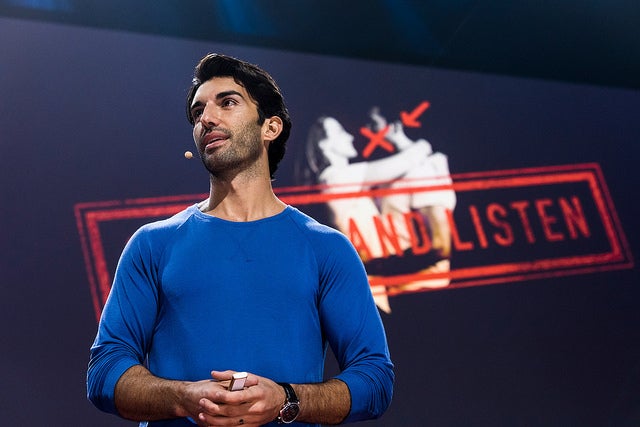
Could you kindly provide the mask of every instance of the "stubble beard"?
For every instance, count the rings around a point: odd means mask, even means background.
[[[261,127],[253,123],[246,124],[237,131],[229,133],[229,144],[216,150],[211,154],[202,156],[203,163],[205,167],[212,176],[218,178],[225,178],[233,176],[242,171],[250,171],[256,164],[261,155],[263,147],[260,135]]]

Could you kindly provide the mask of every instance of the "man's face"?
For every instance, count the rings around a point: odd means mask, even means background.
[[[326,139],[322,141],[322,145],[325,150],[329,150],[346,158],[353,158],[357,156],[357,152],[353,144],[354,137],[346,131],[340,123],[334,118],[329,117],[324,120],[323,124],[326,135]]]
[[[251,98],[245,88],[238,84],[230,77],[214,77],[201,85],[197,90],[192,101],[190,111],[191,116],[194,121],[193,136],[196,146],[206,168],[216,177],[226,172],[242,170],[256,164],[261,155],[266,155],[266,151],[261,139],[262,127],[258,122],[258,116],[257,105]]]

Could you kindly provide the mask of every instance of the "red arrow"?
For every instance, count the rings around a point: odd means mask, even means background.
[[[410,113],[403,111],[400,114],[401,119],[403,124],[408,127],[420,127],[421,123],[417,121],[417,118],[424,113],[425,110],[429,108],[430,102],[425,101],[420,104]]]
[[[363,155],[366,159],[369,157],[378,145],[379,145],[384,149],[390,152],[394,152],[394,146],[387,142],[384,138],[390,127],[388,124],[385,128],[376,133],[365,127],[360,129],[361,134],[371,139],[363,151]]]

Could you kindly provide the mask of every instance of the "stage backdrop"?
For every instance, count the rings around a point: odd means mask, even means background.
[[[270,70],[284,92],[294,123],[287,154],[273,184],[282,199],[346,233],[367,263],[372,286],[388,335],[397,376],[393,405],[382,419],[365,423],[378,426],[635,425],[640,421],[640,275],[633,259],[638,252],[637,191],[640,129],[638,92],[327,57],[0,18],[0,172],[2,180],[0,219],[0,321],[2,332],[0,407],[3,426],[25,424],[115,426],[134,425],[95,410],[85,398],[85,376],[89,349],[121,248],[138,225],[169,215],[205,197],[209,180],[199,160],[182,156],[193,147],[183,101],[197,60],[208,52],[220,52],[246,59]],[[320,140],[314,130],[318,122],[331,122],[341,138],[354,146],[350,164],[379,171],[365,180],[355,172],[329,173],[319,159]]]

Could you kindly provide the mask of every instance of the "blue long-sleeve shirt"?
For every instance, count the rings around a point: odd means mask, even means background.
[[[92,349],[87,378],[88,398],[101,410],[117,414],[114,402],[115,384],[125,371],[136,364],[145,364],[153,374],[162,378],[195,381],[210,378],[210,370],[247,371],[279,382],[314,383],[323,381],[324,358],[329,344],[336,356],[341,372],[335,377],[347,383],[351,394],[351,409],[346,422],[375,418],[381,415],[390,403],[394,376],[382,322],[373,300],[363,266],[351,243],[340,232],[320,224],[291,206],[275,216],[248,222],[231,222],[207,215],[192,206],[170,218],[143,226],[132,237],[123,251]],[[168,426],[192,425],[186,418],[148,424]]]

